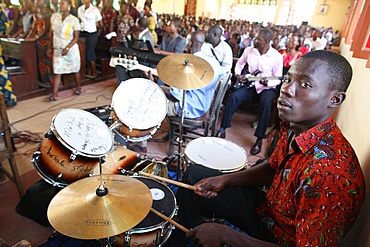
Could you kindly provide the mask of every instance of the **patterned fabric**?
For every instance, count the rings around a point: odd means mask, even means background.
[[[117,16],[117,15],[116,11],[112,8],[108,8],[110,9],[103,9],[101,13],[102,17],[103,27],[102,33],[104,36],[115,30],[114,22]]]
[[[288,150],[289,142],[294,134],[287,123],[283,121],[280,133],[280,139],[270,159],[271,167],[276,170],[274,181],[266,196],[268,201],[258,209],[259,215],[282,245],[287,246],[339,246],[346,234],[353,225],[364,201],[365,191],[365,183],[359,162],[354,151],[337,126],[332,116],[322,123],[296,137],[292,142],[292,148]]]
[[[45,34],[38,38],[36,43],[37,49],[37,54],[39,74],[39,79],[41,82],[46,84],[53,83],[53,79],[52,58],[50,54],[48,54],[49,44],[50,46],[49,34],[50,30],[46,30]],[[41,16],[34,16],[34,23],[38,32],[42,30],[45,26],[46,20],[51,17],[51,12],[49,12]]]
[[[7,70],[6,70],[2,54],[2,50],[1,41],[0,42],[0,91],[4,94],[4,98],[6,102],[7,106],[16,105],[17,98],[13,92],[12,87],[12,83],[10,79],[10,76]],[[8,25],[8,21],[5,14],[0,10],[0,33],[6,30],[6,29]]]
[[[53,68],[55,74],[62,74],[75,73],[80,71],[80,55],[79,48],[77,43],[73,45],[65,56],[62,55],[62,51],[73,39],[74,31],[80,31],[80,24],[78,18],[70,14],[62,21],[62,13],[54,13],[51,18],[51,28],[53,32],[53,44],[54,48],[53,57]]]
[[[9,25],[10,23],[10,27],[11,28],[7,29],[6,33],[8,33],[13,25],[14,27],[11,34],[15,33],[21,28],[22,24],[20,17],[15,24],[14,22],[15,14],[15,8],[18,8],[11,5],[9,7],[5,6],[5,9],[4,7],[3,11],[8,19]]]
[[[126,15],[118,15],[116,20],[117,28],[117,39],[120,43],[121,42],[127,43],[127,38],[126,38],[131,28],[135,26],[134,20],[130,15],[124,14]]]

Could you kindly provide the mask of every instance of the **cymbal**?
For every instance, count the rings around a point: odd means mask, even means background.
[[[214,72],[210,64],[205,60],[201,58],[191,54],[174,54],[168,56],[164,58],[158,63],[157,68],[159,78],[164,81],[168,85],[180,89],[189,90],[202,88],[211,82],[214,76]]]
[[[117,235],[126,231],[134,227],[144,219],[148,214],[152,205],[152,195],[148,187],[140,181],[134,178],[116,174],[117,175],[102,175],[103,182],[108,190],[107,194],[103,196],[98,196],[95,191],[100,185],[100,176],[93,176],[76,181],[63,189],[52,199],[47,212],[48,219],[55,230],[70,237],[81,239],[101,239]]]

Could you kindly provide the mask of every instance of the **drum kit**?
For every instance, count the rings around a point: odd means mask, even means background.
[[[185,231],[189,231],[171,218],[177,213],[177,205],[175,195],[165,182],[193,190],[194,186],[168,179],[167,163],[160,161],[144,160],[136,153],[124,147],[115,145],[113,130],[128,141],[139,142],[152,137],[167,114],[167,100],[161,88],[150,80],[139,78],[123,81],[113,93],[111,117],[114,123],[109,127],[98,117],[86,111],[77,109],[63,109],[53,117],[49,131],[45,134],[45,138],[35,150],[32,161],[40,176],[47,182],[62,189],[50,202],[47,213],[49,221],[55,230],[69,237],[80,239],[97,239],[105,246],[162,246],[170,236],[173,226]],[[189,164],[201,164],[227,173],[242,169],[247,163],[247,154],[241,147],[229,141],[213,137],[202,137],[189,142],[185,150],[185,155]],[[213,70],[205,60],[189,54],[178,54],[162,59],[158,65],[158,75],[168,85],[183,89],[185,95],[186,90],[201,88],[213,79]],[[183,160],[182,145],[182,125],[180,125],[180,140],[178,154]],[[227,167],[232,159],[235,165]],[[183,111],[181,117],[183,123]]]

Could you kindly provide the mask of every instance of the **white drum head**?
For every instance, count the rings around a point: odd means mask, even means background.
[[[221,138],[213,137],[202,137],[191,141],[187,145],[185,149],[185,155],[194,163],[203,165],[209,168],[215,169],[220,171],[227,172],[235,171],[243,168],[247,163],[247,153],[243,148],[236,144],[230,141]]]
[[[109,129],[101,119],[89,112],[78,109],[64,109],[54,116],[51,125],[51,129],[55,135],[68,149],[84,156],[93,157],[99,157],[108,153],[113,148],[113,137]]]
[[[116,115],[117,115],[118,119],[128,127],[134,129],[145,130],[160,125],[167,113],[167,99],[162,89],[158,85],[147,79],[139,78],[135,78],[124,81],[122,81],[115,91],[112,98],[112,106]]]

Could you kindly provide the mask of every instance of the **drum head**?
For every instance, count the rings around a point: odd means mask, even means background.
[[[224,172],[230,172],[238,170],[243,168],[247,163],[247,153],[243,148],[236,144],[230,141],[221,138],[213,137],[202,137],[191,141],[187,145],[185,149],[185,154],[192,162],[196,164],[200,164],[210,168]]]
[[[166,115],[167,111],[167,99],[162,89],[158,85],[147,79],[139,78],[134,78],[124,81],[122,81],[115,91],[112,98],[112,106],[116,114],[120,121],[130,128],[145,130],[151,128],[160,124]]]
[[[139,176],[132,176],[147,185],[152,195],[153,201],[152,207],[156,210],[160,212],[167,217],[172,218],[176,212],[176,201],[175,196],[171,190],[165,185],[152,179]],[[160,217],[152,212],[149,213],[144,220],[134,227],[131,231],[138,233],[147,231],[149,229],[154,229],[164,226],[165,220]]]
[[[77,154],[90,157],[99,157],[108,153],[113,148],[113,137],[109,129],[102,120],[101,120],[96,116],[86,111],[78,109],[64,109],[54,116],[51,125],[51,129],[60,142],[69,149]]]

